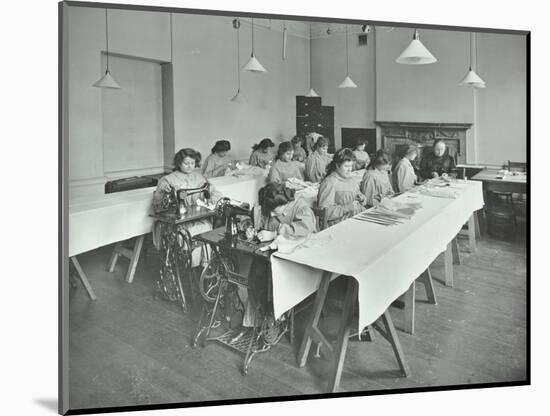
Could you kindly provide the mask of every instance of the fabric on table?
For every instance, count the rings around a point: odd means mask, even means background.
[[[272,266],[274,316],[278,317],[317,290],[323,271],[355,278],[359,284],[359,330],[375,321],[389,306],[392,302],[407,290],[412,283],[446,247],[473,213],[484,206],[481,183],[468,182],[462,184],[462,191],[457,199],[435,198],[417,193],[405,193],[396,197],[396,201],[421,203],[421,208],[417,210],[410,220],[398,225],[390,227],[349,219],[320,232],[316,236],[321,239],[328,237],[323,244],[300,247],[290,254],[275,253],[271,256]]]
[[[154,187],[89,197],[80,197],[69,202],[68,246],[69,256],[73,256],[103,246],[141,235],[150,233],[152,229],[153,219],[149,216],[152,212],[152,202]],[[226,176],[209,179],[210,184],[221,194],[235,200],[246,202],[252,205],[257,204],[259,189],[265,185],[265,175],[250,175],[241,177]]]

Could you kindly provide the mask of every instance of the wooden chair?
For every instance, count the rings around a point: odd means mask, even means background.
[[[321,231],[327,228],[328,228],[328,226],[327,213],[326,208],[320,208],[316,206],[315,205],[312,209],[315,215],[317,223],[318,230]]]
[[[488,231],[492,231],[493,235],[509,234],[517,226],[516,209],[512,192],[509,191],[505,184],[490,182],[486,184],[486,191],[487,199],[485,207],[485,212],[487,220]],[[504,227],[502,234],[495,229],[500,227]],[[509,230],[505,230],[505,228],[510,228]],[[491,230],[491,225],[494,226]]]

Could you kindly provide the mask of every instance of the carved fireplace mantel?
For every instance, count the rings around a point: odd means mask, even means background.
[[[395,156],[399,156],[400,150],[406,148],[407,145],[416,143],[420,148],[428,147],[432,145],[434,140],[441,139],[446,143],[449,149],[449,153],[456,158],[457,163],[467,163],[466,156],[466,144],[467,130],[471,128],[471,123],[435,123],[413,122],[395,122],[377,121],[375,123],[380,130],[381,146]]]

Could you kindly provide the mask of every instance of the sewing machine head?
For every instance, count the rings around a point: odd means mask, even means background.
[[[229,198],[222,198],[217,204],[217,214],[225,219],[226,230],[225,233],[227,237],[231,237],[235,236],[240,232],[245,232],[246,228],[253,225],[253,210],[248,203],[232,200]]]
[[[202,186],[194,188],[184,188],[176,189],[172,188],[173,197],[175,202],[175,206],[176,214],[180,215],[184,213],[186,208],[192,203],[188,200],[190,196],[198,194],[202,194],[202,197],[206,200],[210,200],[210,195],[209,184],[207,180]]]

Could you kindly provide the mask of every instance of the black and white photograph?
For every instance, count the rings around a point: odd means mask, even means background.
[[[439,3],[431,0],[379,2],[279,2],[166,0],[32,1],[6,4],[0,29],[4,40],[3,91],[5,106],[3,168],[5,181],[2,321],[5,392],[3,414],[252,415],[367,413],[446,415],[537,413],[548,390],[546,223],[547,163],[548,33],[543,8],[529,2],[494,5],[471,1]]]
[[[343,393],[411,392],[445,388],[529,385],[528,334],[529,143],[528,92],[530,31],[274,15],[66,1],[59,3],[60,19],[62,202],[60,412],[145,409],[160,405],[197,406],[247,400],[330,397]]]

